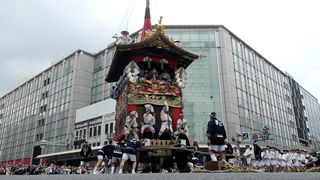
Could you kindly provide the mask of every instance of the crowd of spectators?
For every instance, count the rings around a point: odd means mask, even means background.
[[[60,166],[52,163],[48,165],[32,165],[18,164],[4,165],[6,164],[0,165],[0,175],[33,175],[52,174],[79,174],[79,167],[75,166],[66,166],[64,165]]]
[[[314,153],[309,153],[306,151],[297,149],[285,150],[280,150],[274,147],[268,147],[261,148],[255,143],[251,146],[247,145],[244,153],[240,155],[240,151],[234,146],[232,153],[228,153],[230,158],[227,159],[229,163],[235,166],[248,167],[261,170],[265,172],[299,172],[304,170],[304,169],[316,166],[320,166],[320,152]]]
[[[294,150],[280,150],[276,148],[272,147],[267,147],[261,148],[254,143],[252,146],[247,145],[246,150],[242,153],[235,147],[233,147],[229,144],[226,149],[227,159],[230,164],[234,166],[245,167],[250,167],[255,169],[259,169],[265,172],[295,172],[304,171],[305,169],[317,166],[320,166],[320,152],[312,153],[307,153],[306,151]],[[34,175],[67,174],[89,174],[89,171],[81,171],[81,167],[75,166],[57,165],[53,163],[40,165],[28,165],[20,163],[21,164],[0,164],[0,175]]]

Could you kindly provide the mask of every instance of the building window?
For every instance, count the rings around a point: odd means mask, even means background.
[[[95,125],[93,132],[93,136],[97,136],[97,127]]]
[[[47,105],[42,105],[44,106],[40,106],[40,113],[43,112],[45,112],[47,109]]]
[[[44,118],[39,120],[38,121],[38,127],[40,127],[45,125],[45,119]]]
[[[0,105],[0,110],[3,109],[4,109],[5,105],[4,103]]]
[[[45,91],[47,92],[42,93],[41,98],[44,99],[48,98],[49,92],[50,91]]]
[[[113,133],[113,123],[110,123],[110,131],[108,132]]]
[[[42,140],[43,136],[43,134],[41,133],[39,134],[37,134],[36,137],[36,141],[38,141]]]
[[[86,139],[86,129],[84,129],[83,132],[83,139]]]
[[[80,130],[79,133],[79,138],[82,139],[82,130]]]
[[[97,133],[98,136],[101,135],[101,126],[98,126],[98,135]]]
[[[100,146],[100,142],[99,143],[98,141],[97,146]]]
[[[89,137],[92,137],[92,127],[90,127],[89,132]]]
[[[76,134],[75,139],[78,140],[78,131],[76,131]]]
[[[44,86],[48,85],[49,83],[50,85],[50,78],[48,78],[44,80]]]
[[[108,134],[109,132],[109,124],[105,124],[105,134]]]

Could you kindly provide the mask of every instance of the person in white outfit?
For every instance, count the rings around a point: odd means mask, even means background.
[[[131,111],[127,117],[126,116],[125,129],[124,127],[125,132],[126,140],[128,139],[128,136],[132,131],[134,138],[139,140],[139,138],[137,132],[139,131],[137,127],[138,127],[137,121],[136,120],[138,117],[138,113],[135,111]]]
[[[297,153],[295,165],[297,171],[300,172],[300,171],[303,166],[303,164],[302,164],[305,160],[305,159],[301,151],[302,150],[297,150]]]
[[[243,155],[246,159],[247,166],[251,166],[251,162],[253,158],[254,160],[254,149],[248,145],[246,146],[247,148]]]
[[[280,163],[281,164],[280,167],[281,167],[280,170],[282,172],[288,172],[287,164],[288,156],[287,150],[283,150],[282,153]]]
[[[279,149],[275,149],[275,159],[276,163],[275,168],[275,172],[281,172],[281,162],[282,156]]]
[[[143,125],[141,129],[141,133],[142,135],[140,136],[143,136],[143,134],[146,128],[149,128],[151,131],[153,135],[155,132],[155,128],[154,130],[153,125],[155,125],[155,118],[153,114],[154,112],[153,106],[149,104],[145,104],[146,112],[143,116]]]
[[[164,105],[160,113],[161,125],[161,127],[159,133],[159,137],[161,136],[166,129],[172,134],[173,130],[172,129],[172,119],[169,114],[169,107],[165,101],[165,107]]]
[[[228,159],[228,162],[232,165],[239,166],[240,164],[240,152],[238,148],[237,147],[233,147],[233,152],[232,154],[233,158]]]
[[[294,150],[290,150],[288,156],[288,161],[287,166],[289,167],[290,171],[291,172],[295,172],[296,171],[295,168],[294,163],[296,155],[295,154]]]
[[[307,163],[307,152],[303,150],[302,150],[300,159],[301,165],[301,170]]]
[[[271,146],[270,151],[269,157],[270,161],[270,166],[271,172],[276,172],[276,169],[278,164],[276,158],[276,151],[273,146],[272,148]]]
[[[123,31],[121,31],[121,35],[123,36],[117,37],[116,36],[116,40],[117,40],[115,44],[118,45],[122,45],[129,44],[133,42],[131,38],[127,35],[129,35],[129,32],[125,30]]]
[[[181,134],[185,134],[187,136],[189,135],[188,130],[187,120],[185,119],[183,114],[180,114],[180,117],[177,122],[176,133],[175,131],[174,135],[177,136]]]
[[[271,162],[270,149],[268,146],[265,150],[264,158],[265,160],[265,165],[264,163],[265,167],[265,171],[267,172],[271,172]]]

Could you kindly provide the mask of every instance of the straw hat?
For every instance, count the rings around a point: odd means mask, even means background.
[[[129,36],[129,32],[125,30],[123,30],[122,32],[121,30],[121,35],[127,36],[128,34]]]

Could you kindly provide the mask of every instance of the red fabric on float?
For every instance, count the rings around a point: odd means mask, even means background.
[[[172,127],[174,131],[176,131],[176,127],[177,121],[180,117],[180,112],[181,114],[182,110],[181,108],[172,108],[172,115],[173,125],[172,126],[174,127]]]
[[[128,104],[128,107],[127,105],[128,112],[135,111],[137,111],[137,106],[133,104]]]

